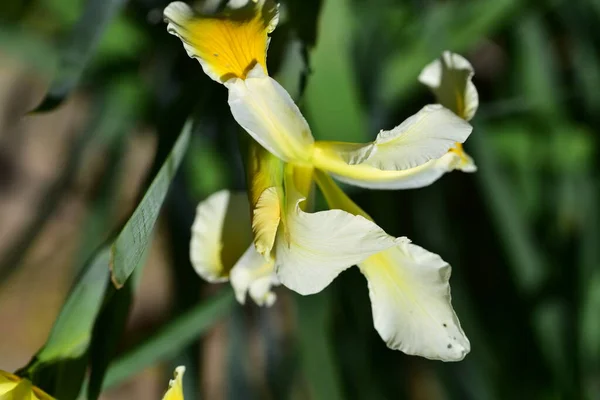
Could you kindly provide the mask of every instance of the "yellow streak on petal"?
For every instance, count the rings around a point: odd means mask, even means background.
[[[216,74],[220,76],[222,81],[226,81],[231,78],[236,77],[244,79],[246,75],[256,63],[260,64],[266,72],[266,56],[267,32],[260,19],[255,18],[247,22],[240,22],[223,19],[200,19],[190,21],[188,28],[190,33],[186,40],[197,50],[198,56],[207,61]]]
[[[179,36],[184,43],[189,55],[199,59],[204,66],[210,70],[209,74],[219,79],[223,82],[235,77],[244,79],[248,73],[257,63],[261,65],[263,69],[267,74],[266,55],[269,39],[268,35],[274,28],[277,18],[277,8],[271,1],[252,2],[238,10],[228,9],[220,14],[210,16],[189,14],[165,13],[166,18],[170,22],[169,31]]]
[[[253,210],[252,227],[254,235],[254,242],[257,252],[266,258],[270,258],[270,253],[273,247],[280,220],[281,211],[280,206],[280,201],[276,187],[270,187],[262,192]]]
[[[268,259],[274,243],[281,216],[281,200],[283,169],[282,162],[266,150],[255,141],[251,141],[249,147],[248,174],[249,194],[252,210],[252,229],[254,236],[254,242],[257,252]]]

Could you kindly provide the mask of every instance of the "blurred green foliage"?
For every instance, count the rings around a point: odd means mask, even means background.
[[[305,109],[316,138],[366,142],[380,129],[392,127],[432,99],[416,78],[422,67],[446,49],[464,54],[474,65],[481,104],[467,148],[480,168],[474,176],[453,172],[425,189],[391,192],[353,192],[357,202],[391,234],[406,236],[446,258],[454,267],[452,281],[455,308],[472,343],[472,352],[461,363],[447,364],[419,359],[388,350],[373,330],[366,287],[358,271],[347,271],[325,292],[306,299],[291,294],[293,338],[290,344],[275,339],[265,341],[266,388],[250,384],[248,331],[257,323],[264,338],[274,337],[271,312],[247,305],[243,317],[233,312],[227,368],[229,398],[409,399],[600,399],[600,196],[597,130],[600,124],[600,1],[553,0],[530,2],[523,0],[282,0],[282,18],[272,40],[268,61],[270,69]],[[51,81],[47,95],[36,111],[51,112],[77,90],[92,98],[92,115],[81,143],[71,148],[74,169],[86,143],[108,143],[113,150],[102,189],[97,191],[85,229],[76,282],[45,346],[20,373],[61,399],[96,399],[102,387],[110,387],[160,361],[198,358],[193,342],[202,340],[201,334],[237,306],[229,292],[199,302],[197,289],[203,285],[194,275],[188,260],[189,231],[196,202],[219,188],[243,188],[244,176],[237,140],[240,134],[227,109],[225,89],[209,80],[166,30],[161,16],[167,0],[5,0],[0,3],[0,57],[17,59],[33,74]],[[172,189],[164,201],[175,278],[176,308],[172,321],[124,354],[118,351],[141,263],[168,186]],[[120,179],[124,140],[135,124],[150,127],[158,137],[158,148],[142,203],[127,224],[111,233],[115,202],[115,185]],[[13,271],[58,203],[51,198],[0,265],[2,275]],[[106,245],[123,236],[114,249],[120,291],[109,285]],[[55,191],[64,191],[73,178],[67,168]],[[187,147],[182,169],[174,175]],[[179,136],[187,119],[194,122]],[[185,394],[194,400],[193,389]]]

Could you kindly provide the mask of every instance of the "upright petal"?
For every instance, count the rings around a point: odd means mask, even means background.
[[[280,199],[283,182],[283,163],[252,139],[249,145],[249,153],[247,169],[250,202],[252,210],[252,228],[256,250],[268,260],[274,243],[281,216]]]
[[[233,77],[244,79],[249,71],[257,64],[266,72],[266,53],[269,41],[268,34],[274,30],[278,21],[278,11],[277,4],[271,0],[253,0],[249,1],[230,1],[223,11],[214,15],[204,15],[193,10],[185,3],[177,1],[168,5],[164,12],[168,32],[180,38],[189,56],[198,59],[205,73],[217,82],[225,82]]]
[[[198,205],[194,222],[192,228],[192,235],[190,245],[190,259],[195,270],[202,278],[210,282],[219,282],[228,280],[230,270],[252,241],[250,226],[250,213],[246,193],[234,193],[224,190],[212,195]]]
[[[422,71],[418,78],[420,82],[429,87],[435,94],[438,102],[451,110],[465,120],[470,120],[475,114],[479,104],[478,93],[472,81],[474,73],[473,67],[465,58],[458,54],[445,51],[440,58],[427,65]]]
[[[271,290],[273,286],[279,285],[279,281],[275,272],[274,259],[265,260],[256,250],[255,246],[251,245],[232,269],[231,272],[231,284],[234,289],[238,303],[245,304],[246,295],[249,294],[257,305],[270,307],[276,301],[276,294]]]
[[[284,219],[276,238],[276,262],[277,274],[282,284],[303,295],[313,294],[322,290],[342,271],[362,261],[372,255],[395,245],[395,239],[387,234],[373,222],[361,216],[357,216],[341,210],[332,210],[310,213],[303,211],[299,205],[305,200],[293,187],[293,178],[286,173],[286,187],[287,207]]]
[[[183,376],[185,372],[185,366],[180,366],[175,369],[174,375],[174,379],[169,381],[169,387],[162,400],[184,400],[183,389]]]
[[[228,81],[226,85],[229,89],[229,103],[233,115],[237,122],[259,143],[270,152],[279,158],[287,162],[308,163],[312,152],[313,144],[313,138],[308,125],[297,106],[284,88],[271,78],[265,75],[260,67],[255,67],[245,80],[235,79]]]
[[[437,255],[411,243],[405,238],[394,247],[371,257],[358,264],[360,270],[367,278],[375,328],[382,338],[390,348],[402,351],[407,354],[421,356],[431,359],[447,361],[460,361],[470,350],[470,344],[460,325],[459,321],[452,307],[449,282],[451,267]]]

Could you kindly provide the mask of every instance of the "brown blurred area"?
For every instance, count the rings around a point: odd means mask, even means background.
[[[11,371],[22,367],[43,344],[73,281],[81,238],[80,232],[86,218],[96,187],[104,169],[106,148],[91,144],[86,146],[74,174],[62,192],[48,218],[17,265],[5,265],[0,272],[0,369]],[[18,245],[19,240],[36,220],[36,213],[43,211],[51,190],[65,172],[67,158],[74,141],[80,136],[91,111],[85,95],[77,94],[56,110],[45,114],[25,115],[41,100],[48,84],[13,60],[0,55],[0,259],[5,259]],[[161,238],[160,222],[130,317],[128,331],[135,331],[141,327],[155,326],[165,319],[170,307],[170,278],[166,244]],[[129,136],[119,191],[118,209],[112,225],[116,225],[130,214],[135,204],[153,158],[156,145],[154,134],[141,130]],[[165,374],[160,368],[151,368],[118,388],[107,392],[101,399],[145,399],[160,398],[168,382],[160,382]]]

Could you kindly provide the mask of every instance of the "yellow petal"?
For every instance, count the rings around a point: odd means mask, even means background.
[[[249,193],[252,211],[252,229],[254,236],[254,242],[257,252],[268,259],[274,244],[275,238],[281,215],[280,202],[283,174],[282,162],[255,142],[251,141],[249,147],[248,171]]]
[[[180,38],[188,55],[198,60],[207,75],[218,82],[224,82],[235,77],[244,79],[249,71],[257,64],[261,65],[266,74],[266,53],[269,41],[268,34],[274,30],[278,21],[278,7],[272,0],[250,0],[245,2],[233,1],[228,4],[222,12],[214,15],[204,15],[194,11],[186,4],[182,2],[174,2],[168,5],[164,12],[168,32]]]
[[[0,370],[0,399],[5,400],[54,400],[52,397],[40,389],[32,385],[31,381],[25,378],[21,378],[10,373]]]
[[[169,384],[169,388],[165,394],[162,400],[184,400],[183,391],[183,384],[182,380],[185,372],[185,366],[180,366],[175,369],[174,375],[174,379],[170,380]]]
[[[0,395],[4,395],[13,390],[18,384],[21,379],[19,377],[4,371],[0,370]]]

